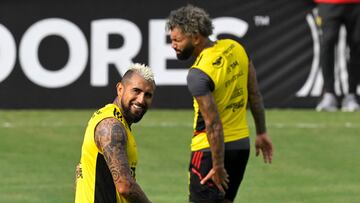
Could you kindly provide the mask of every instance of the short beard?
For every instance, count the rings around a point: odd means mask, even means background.
[[[177,58],[180,60],[185,60],[189,59],[192,55],[194,51],[195,47],[192,45],[190,44],[184,48],[183,51],[181,51],[178,55],[177,53]]]
[[[126,120],[128,125],[131,125],[132,123],[136,123],[140,121],[145,113],[146,113],[146,109],[142,114],[138,115],[131,112],[130,107],[125,107],[123,102],[121,102],[121,106],[123,111],[123,115],[125,119]]]

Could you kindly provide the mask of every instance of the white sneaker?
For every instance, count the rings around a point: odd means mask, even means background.
[[[334,94],[330,93],[324,93],[324,94],[321,101],[320,102],[317,106],[316,109],[316,111],[326,111],[333,112],[337,110],[338,103],[336,98]]]
[[[347,112],[352,112],[360,110],[360,107],[356,100],[356,98],[354,94],[349,94],[345,96],[342,101],[342,111]]]

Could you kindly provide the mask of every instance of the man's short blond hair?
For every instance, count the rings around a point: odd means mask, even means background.
[[[125,80],[131,77],[133,73],[136,73],[142,76],[146,81],[151,82],[155,84],[154,74],[153,73],[150,67],[144,64],[138,63],[133,63],[132,65],[131,63],[128,69],[123,76],[123,78],[121,79]]]

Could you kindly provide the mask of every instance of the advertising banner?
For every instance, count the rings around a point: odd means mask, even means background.
[[[34,0],[30,1],[20,0],[15,1],[3,0],[0,3],[0,108],[97,108],[112,101],[116,95],[115,86],[130,63],[136,62],[148,64],[154,71],[157,87],[153,104],[154,108],[192,108],[192,99],[186,87],[186,75],[192,61],[177,61],[175,53],[171,48],[168,34],[165,28],[166,19],[170,11],[188,3],[205,8],[209,13],[215,26],[213,39],[230,38],[237,40],[245,47],[256,68],[260,86],[267,108],[313,108],[318,100],[322,90],[322,77],[319,65],[319,48],[317,32],[314,22],[312,1],[262,0],[246,0],[242,1],[232,0],[175,1],[157,0],[152,1],[128,0],[115,0],[97,1],[93,0],[57,1]],[[346,85],[342,85],[346,80],[342,77],[338,77],[338,92],[346,91]],[[344,63],[341,67],[345,70]]]

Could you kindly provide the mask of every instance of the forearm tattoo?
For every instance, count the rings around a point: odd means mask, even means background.
[[[122,194],[128,201],[133,202],[149,202],[147,198],[144,193],[131,175],[131,171],[129,166],[126,148],[127,142],[127,135],[126,131],[124,127],[118,120],[111,118],[104,120],[100,122],[96,128],[95,133],[95,138],[96,144],[99,149],[103,154],[113,178],[114,184],[117,186],[118,190],[120,186],[124,187],[124,184],[127,188],[128,186],[126,194]]]
[[[263,102],[262,96],[258,87],[258,85],[256,77],[256,73],[254,68],[250,62],[249,64],[249,70],[248,87],[249,101],[250,109],[252,113],[254,120],[257,134],[265,133],[266,131],[265,114],[265,110]]]
[[[199,105],[200,110],[205,122],[206,128],[207,136],[212,154],[212,160],[214,166],[223,166],[224,160],[224,138],[222,125],[214,99],[211,93],[207,94],[207,95],[195,97]]]

